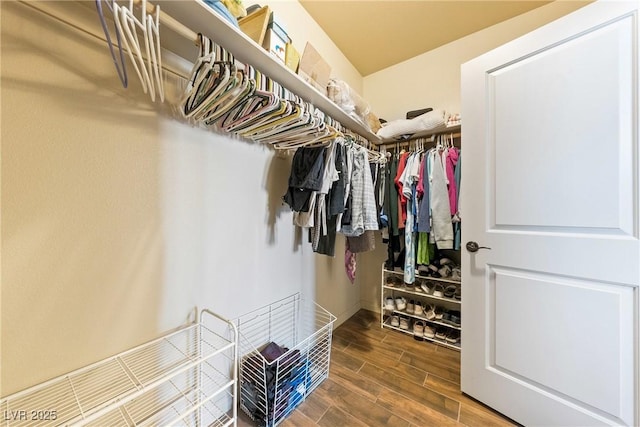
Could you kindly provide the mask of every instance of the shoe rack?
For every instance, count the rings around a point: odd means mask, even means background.
[[[417,340],[431,342],[460,351],[461,345],[461,300],[460,281],[447,278],[439,278],[422,275],[417,273],[415,283],[411,285],[404,284],[403,271],[387,270],[383,263],[381,278],[381,327],[391,329],[414,336]],[[441,297],[439,291],[443,292]],[[393,301],[391,305],[389,298]]]

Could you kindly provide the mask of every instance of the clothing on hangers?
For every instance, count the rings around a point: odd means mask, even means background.
[[[453,231],[452,226],[448,192],[444,167],[443,159],[439,149],[435,149],[431,151],[431,163],[432,167],[430,179],[430,202],[432,218],[432,231],[434,239],[438,249],[453,249]]]
[[[427,265],[433,260],[434,252],[439,249],[460,248],[460,229],[458,200],[459,192],[459,170],[461,151],[453,145],[453,136],[440,136],[436,138],[411,140],[405,143],[396,143],[388,165],[387,177],[393,177],[394,185],[386,185],[384,192],[388,200],[383,203],[382,211],[392,211],[391,200],[397,201],[399,207],[398,222],[402,225],[402,215],[406,214],[403,228],[398,229],[399,238],[394,238],[394,218],[389,214],[389,237],[383,241],[387,244],[387,259],[384,267],[388,269],[402,268],[405,282],[411,283],[413,272],[419,265]],[[435,147],[428,150],[424,148],[424,143],[436,143]],[[394,197],[390,197],[392,190],[396,191]],[[407,203],[402,206],[403,198]],[[400,150],[400,146],[409,148]]]

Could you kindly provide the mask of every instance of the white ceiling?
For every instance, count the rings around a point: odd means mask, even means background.
[[[365,76],[418,55],[465,36],[549,3],[551,1],[533,0],[502,0],[496,1],[474,0],[469,1],[453,0],[416,0],[410,1],[356,0],[343,1],[327,0],[300,0],[302,5],[318,23],[361,74]]]

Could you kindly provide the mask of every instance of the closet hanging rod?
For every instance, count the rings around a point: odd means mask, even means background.
[[[399,140],[395,142],[385,142],[377,146],[382,147],[386,148],[391,147],[405,147],[417,141],[423,140],[427,140],[439,135],[453,135],[454,140],[458,140],[462,137],[461,132],[454,133],[450,133],[442,132],[443,133],[434,134],[430,136],[422,137],[417,137],[404,140]],[[437,143],[434,138],[433,141],[429,141],[429,143]]]
[[[25,0],[18,0],[17,2],[43,15],[80,32],[85,35],[90,37],[103,43],[107,43],[107,40],[103,34],[97,34],[89,29],[75,22],[73,22],[65,16],[62,16],[58,13],[48,4],[49,2],[36,2]],[[188,80],[190,77],[182,72],[163,64],[163,69],[167,72],[177,77]]]
[[[180,35],[187,39],[192,40],[197,46],[198,42],[198,37],[196,33],[192,30],[181,23],[171,16],[162,10],[160,10],[159,18],[161,23],[175,32]],[[154,15],[157,7],[150,2],[146,2],[146,13]],[[134,6],[141,7],[143,0],[133,0]]]

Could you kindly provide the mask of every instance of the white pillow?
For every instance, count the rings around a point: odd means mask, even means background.
[[[377,135],[381,138],[385,139],[407,134],[413,134],[417,132],[434,129],[445,125],[446,121],[446,115],[444,110],[433,110],[412,119],[401,119],[388,122],[380,129],[378,130]]]

